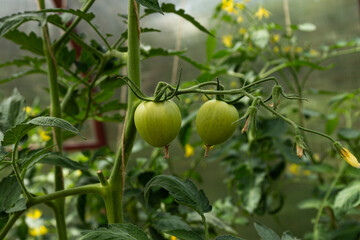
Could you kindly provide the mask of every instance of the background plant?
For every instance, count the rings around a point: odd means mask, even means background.
[[[1,236],[4,237],[23,212],[27,213],[11,233],[23,239],[30,235],[43,235],[55,229],[44,226],[45,221],[31,227],[26,218],[41,219],[40,209],[30,208],[42,202],[53,210],[57,225],[58,239],[66,239],[67,235],[77,238],[78,229],[98,229],[84,233],[83,239],[115,238],[130,235],[137,239],[166,239],[172,236],[182,239],[207,239],[211,236],[217,239],[239,239],[234,237],[217,236],[225,232],[234,235],[237,224],[245,224],[254,215],[274,214],[280,211],[285,199],[277,183],[289,163],[293,174],[303,175],[315,183],[317,198],[301,203],[301,208],[313,207],[318,209],[313,232],[308,238],[355,238],[359,234],[357,223],[343,216],[358,205],[356,171],[342,164],[341,171],[336,172],[333,166],[323,162],[334,154],[333,150],[317,158],[303,133],[306,114],[303,107],[303,93],[309,74],[315,70],[326,70],[320,62],[330,57],[359,51],[358,40],[330,46],[321,51],[302,46],[297,41],[295,32],[299,30],[313,30],[312,24],[282,26],[272,23],[264,23],[263,19],[271,14],[261,6],[255,12],[247,7],[247,2],[222,1],[213,16],[237,30],[239,23],[244,24],[236,36],[222,38],[226,48],[216,51],[216,31],[209,31],[192,17],[173,5],[147,1],[137,1],[145,7],[144,15],[137,13],[141,5],[129,0],[128,28],[112,45],[93,23],[94,14],[87,13],[94,1],[85,1],[81,10],[45,9],[43,1],[38,1],[41,10],[17,14],[0,19],[0,34],[34,54],[0,65],[4,67],[12,65],[30,68],[2,80],[6,82],[27,74],[40,73],[48,74],[51,106],[43,111],[36,104],[30,109],[17,90],[1,104],[1,170],[3,178],[1,184],[2,197]],[[140,90],[140,59],[158,56],[177,55],[202,71],[196,82],[183,80],[180,89],[160,81],[154,98],[160,100],[172,95],[191,104],[182,108],[183,120],[179,140],[189,156],[194,152],[203,154],[201,142],[194,143],[192,133],[193,120],[202,98],[225,95],[226,101],[232,101],[244,118],[240,123],[247,134],[236,134],[226,145],[212,150],[208,161],[220,158],[228,170],[228,184],[231,196],[215,202],[213,212],[205,194],[190,181],[162,174],[167,170],[174,173],[171,161],[164,160],[161,150],[155,149],[149,158],[135,158],[124,181],[125,169],[131,153],[143,147],[143,141],[135,142],[136,130],[131,119],[140,97],[149,100]],[[209,35],[207,43],[207,63],[199,63],[187,57],[185,52],[145,47],[139,44],[139,34],[158,30],[139,27],[138,20],[156,12],[174,13],[186,19],[201,31]],[[69,154],[61,153],[61,142],[80,132],[72,126],[82,129],[86,120],[91,119],[124,122],[125,128],[121,143],[116,154],[106,148]],[[347,129],[352,127],[352,113],[358,108],[350,101],[358,97],[356,91],[338,96],[331,103],[335,113],[317,116],[327,119],[327,134],[333,134],[343,113],[346,117]],[[64,196],[80,195],[75,199],[79,219],[66,227],[64,219]],[[86,21],[103,42],[89,41],[73,31],[79,21]],[[355,129],[339,131],[339,137],[348,143],[350,151],[357,155],[358,136]],[[42,30],[42,36],[21,32],[17,27],[28,21],[38,21]],[[199,181],[198,165],[203,161],[201,156],[195,158],[189,169],[178,176]],[[126,103],[113,99],[114,91],[126,83],[132,88]],[[272,230],[260,224],[254,226],[263,239],[279,239]],[[59,39],[53,40],[48,32],[48,23],[65,30]],[[83,48],[79,56],[66,45],[71,40],[76,42]],[[54,173],[42,178],[45,164],[55,165]],[[119,70],[127,64],[129,78],[118,77]],[[296,103],[297,124],[284,116],[294,116],[292,101]],[[77,16],[71,23],[57,13],[66,13]],[[265,81],[275,81],[274,89],[260,86]],[[340,154],[347,160],[342,146],[336,145]],[[64,184],[63,175],[70,180],[66,189],[62,190]],[[236,209],[232,215],[226,211],[226,206]],[[295,239],[285,232],[281,238]],[[328,214],[329,224],[323,214],[325,209]],[[217,76],[225,86],[213,80]],[[126,108],[127,116],[118,113]],[[122,223],[124,218],[126,223],[110,225],[105,229],[106,224]],[[298,148],[298,158],[295,154],[294,145]],[[68,172],[61,168],[81,171]],[[93,212],[88,206],[101,210]],[[275,74],[278,79],[266,78]],[[228,77],[236,81],[226,83]],[[344,104],[350,104],[351,108],[343,108]],[[61,127],[70,133],[60,132]],[[213,90],[204,86],[214,86]]]

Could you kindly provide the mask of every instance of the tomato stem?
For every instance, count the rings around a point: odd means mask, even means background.
[[[169,159],[169,146],[171,145],[167,145],[163,148],[165,149],[165,154],[164,158],[167,159]]]
[[[206,144],[205,146],[205,150],[204,157],[208,157],[208,153],[210,149],[212,146],[213,145],[210,145]]]

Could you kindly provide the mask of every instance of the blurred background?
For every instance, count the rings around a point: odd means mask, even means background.
[[[292,24],[313,23],[316,27],[316,31],[310,32],[305,32],[298,36],[300,42],[311,45],[312,48],[319,48],[324,44],[360,37],[360,0],[304,0],[300,1],[288,0]],[[205,43],[208,36],[174,14],[153,14],[141,23],[142,27],[151,27],[161,30],[161,33],[147,33],[142,35],[141,44],[170,49],[187,49],[186,55],[199,62],[205,62]],[[311,229],[311,219],[315,213],[311,210],[303,211],[299,217],[296,205],[300,201],[310,195],[312,189],[311,185],[301,181],[282,183],[287,196],[286,203],[283,210],[276,216],[256,217],[252,220],[257,220],[280,232],[290,229],[295,236],[300,236]],[[326,64],[335,64],[334,68],[313,74],[306,87],[330,91],[349,91],[360,87],[360,54],[353,54],[338,57],[327,60]],[[126,1],[108,0],[95,2],[91,10],[97,14],[94,22],[97,26],[101,26],[102,33],[111,33],[115,35],[109,38],[110,43],[116,40],[119,35],[124,31],[126,26],[117,14],[126,14],[127,10]],[[48,95],[44,93],[47,82],[45,75],[31,75],[11,82],[0,85],[0,99],[9,96],[13,88],[17,88],[30,105],[36,97],[42,106],[46,106],[48,102]],[[173,57],[155,57],[142,62],[142,70],[143,90],[148,94],[152,93],[158,81],[170,82],[174,61]],[[220,4],[220,0],[170,0],[159,2],[174,3],[178,8],[182,8],[209,29],[218,27],[212,18],[215,7]],[[212,202],[226,193],[226,186],[222,183],[225,177],[225,171],[219,171],[219,164],[215,161],[202,164],[200,171],[204,177],[202,186]],[[283,0],[250,0],[248,7],[257,8],[260,4],[271,12],[269,20],[285,26]],[[18,12],[37,9],[36,1],[24,0],[0,0],[0,17]],[[22,50],[3,37],[0,41],[0,64],[13,59],[23,54]],[[183,69],[182,81],[194,81],[200,72],[188,63],[180,59],[178,66]],[[114,123],[108,123],[105,132],[108,143],[115,149],[119,133],[118,125]],[[175,168],[184,169],[188,166],[190,160],[182,158],[183,150],[178,146],[174,146],[174,154]],[[310,95],[310,101],[304,104],[310,109],[326,112],[326,106],[328,99],[321,97],[314,101]],[[252,239],[257,238],[253,227],[243,227],[239,229],[239,235]],[[97,40],[97,36],[87,25],[82,23],[78,26],[77,31]],[[20,69],[14,67],[0,68],[0,80]],[[23,25],[21,29],[27,32],[33,31],[37,32],[39,28],[33,23]],[[82,5],[79,1],[67,0],[67,7],[77,9]],[[59,35],[56,29],[51,29],[51,34],[53,38]],[[314,152],[322,147],[321,142],[314,145]],[[228,30],[226,29],[217,29],[219,36]],[[55,5],[51,0],[46,0],[47,7]],[[218,48],[222,47],[220,36],[218,42]],[[311,123],[321,128],[321,123]]]

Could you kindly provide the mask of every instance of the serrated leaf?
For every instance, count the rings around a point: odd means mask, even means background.
[[[292,236],[289,232],[284,232],[281,238],[281,240],[301,240],[297,238]]]
[[[334,207],[335,214],[338,218],[344,215],[351,209],[359,205],[360,203],[360,190],[359,192],[360,187],[360,183],[359,181],[354,183],[350,186],[345,188],[339,192],[337,194],[335,198]]]
[[[30,70],[26,70],[18,72],[17,72],[5,78],[1,79],[0,80],[0,84],[1,84],[12,81],[13,80],[29,75],[33,74],[37,74],[42,73],[40,74],[46,73],[46,72],[40,69],[28,69]]]
[[[130,224],[110,224],[108,228],[100,228],[95,230],[84,232],[85,235],[80,238],[80,240],[120,240],[118,239],[125,240],[149,240],[149,239],[144,231],[138,227],[134,225]]]
[[[188,179],[184,182],[179,178],[172,176],[159,175],[153,178],[149,181],[145,187],[144,192],[146,201],[148,202],[150,191],[151,188],[155,187],[159,187],[163,188],[168,191],[171,196],[174,197],[177,202],[183,205],[190,207],[201,215],[207,212],[211,211],[211,206],[205,194],[202,190],[197,190],[196,186]]]
[[[178,239],[185,240],[203,240],[203,238],[196,233],[195,232],[181,229],[176,230],[168,231],[166,233],[170,235],[174,236]]]
[[[15,205],[11,208],[7,210],[6,209],[6,213],[11,213],[21,211],[26,209],[27,208],[26,205],[26,200],[25,198],[22,198],[18,199],[15,203]]]
[[[86,170],[89,168],[88,167],[84,165],[74,161],[62,155],[61,153],[51,152],[51,153],[44,154],[46,155],[39,161],[42,163],[58,166],[74,170]]]
[[[177,51],[169,49],[157,48],[153,48],[149,46],[146,46],[142,45],[140,51],[141,49],[141,54],[144,58],[145,59],[152,57],[159,56],[169,56],[180,55],[186,52],[186,50]]]
[[[153,32],[161,32],[161,30],[153,28],[140,28],[140,32],[142,33]],[[128,37],[128,32],[126,29],[121,35],[122,38],[127,39]]]
[[[4,178],[0,183],[0,213],[4,212],[12,207],[15,203],[19,197],[21,193],[21,189],[19,185],[15,176],[11,176]]]
[[[26,119],[26,113],[24,110],[25,106],[26,108],[25,102],[25,98],[18,92],[16,88],[13,91],[11,96],[3,101],[0,105],[0,130],[4,133],[9,129],[14,126],[21,123],[22,122]]]
[[[256,222],[254,224],[256,230],[258,234],[261,238],[261,240],[280,240],[280,238],[273,230],[266,226]]]
[[[84,138],[81,134],[77,128],[76,128],[71,124],[67,121],[59,118],[53,117],[37,117],[26,123],[28,124],[32,124],[38,126],[51,127],[55,127],[63,129],[69,132],[71,132],[83,138]]]
[[[219,236],[214,239],[216,240],[246,240],[242,238],[241,238],[228,235],[223,235],[225,236]]]
[[[209,31],[202,25],[193,17],[190,15],[186,14],[184,10],[182,9],[176,10],[175,5],[170,3],[163,3],[161,6],[162,13],[163,12],[168,13],[172,13],[176,14],[181,17],[193,24],[193,25],[201,31],[213,36],[211,32]],[[145,9],[145,14],[147,15],[156,12],[155,10]]]
[[[15,43],[20,46],[21,49],[30,51],[31,52],[38,55],[42,56],[44,55],[43,48],[43,42],[41,38],[37,36],[34,32],[30,32],[30,34],[27,34],[16,29],[13,30],[8,32],[3,36],[7,39]]]
[[[138,3],[146,7],[147,8],[159,13],[163,14],[162,10],[159,5],[158,0],[136,0]]]
[[[158,231],[162,232],[176,230],[180,229],[189,231],[191,230],[190,226],[186,223],[178,216],[170,215],[171,214],[165,212],[161,212],[155,217],[153,225]]]
[[[31,120],[26,123],[23,123],[19,124],[5,132],[4,138],[2,142],[3,147],[4,146],[14,144],[18,141],[31,129],[37,126],[53,127],[57,127],[73,133],[79,135],[77,136],[83,137],[79,131],[75,127],[65,120],[59,118],[53,117],[38,117]]]

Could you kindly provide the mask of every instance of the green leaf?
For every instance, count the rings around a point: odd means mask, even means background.
[[[84,138],[81,134],[77,128],[76,128],[71,124],[67,121],[59,118],[53,117],[37,117],[26,123],[28,124],[32,124],[38,126],[51,127],[55,127],[60,128],[73,133],[83,138]]]
[[[180,55],[186,52],[186,50],[177,51],[168,49],[158,48],[153,48],[149,46],[141,46],[141,54],[144,58],[145,59],[152,57],[159,56],[169,56]]]
[[[153,32],[161,32],[161,30],[153,28],[140,28],[140,32],[142,33]],[[128,32],[126,29],[121,35],[122,38],[127,39],[128,39]]]
[[[258,234],[261,238],[263,240],[280,240],[280,237],[271,229],[266,226],[263,225],[259,223],[255,222],[254,225],[256,230]]]
[[[326,116],[326,121],[327,119],[325,128],[326,130],[326,134],[331,135],[335,130],[338,125],[339,121],[339,119],[336,114],[330,114]]]
[[[348,211],[357,206],[360,204],[360,190],[359,192],[360,186],[360,181],[356,181],[358,182],[354,182],[351,186],[345,188],[339,192],[338,193],[335,198],[334,207],[335,215],[338,217],[345,215]]]
[[[177,238],[183,240],[203,240],[202,236],[201,238],[196,232],[180,229],[176,230],[168,231],[166,233],[176,237]]]
[[[149,240],[149,239],[144,231],[138,227],[134,225],[130,224],[110,224],[108,228],[100,228],[95,230],[84,232],[85,235],[80,238],[80,240],[120,240],[118,239],[125,240]]]
[[[316,26],[314,24],[310,23],[302,23],[304,24],[299,24],[298,27],[299,30],[304,31],[311,32],[309,31],[314,31],[316,30]]]
[[[281,238],[281,240],[301,240],[297,238],[292,236],[289,232],[284,232]]]
[[[26,200],[25,198],[21,198],[16,201],[14,206],[6,211],[6,213],[11,213],[21,211],[26,209],[27,208],[26,205]]]
[[[53,117],[38,117],[31,120],[26,123],[19,124],[5,132],[5,135],[2,144],[4,146],[12,144],[14,144],[18,141],[31,129],[37,126],[53,127],[57,127],[73,133],[79,135],[77,136],[83,137],[81,134],[75,127],[65,120],[59,118]]]
[[[19,185],[15,176],[11,176],[4,178],[0,183],[0,213],[10,209],[15,203],[18,199],[21,193],[21,189]]]
[[[166,189],[170,194],[170,195],[174,197],[177,202],[183,205],[190,207],[201,215],[207,212],[211,211],[211,206],[203,190],[197,190],[196,186],[188,179],[184,182],[179,178],[172,176],[159,175],[153,178],[149,181],[145,187],[144,192],[146,201],[148,202],[150,191],[151,188],[156,187],[160,187]]]
[[[214,239],[216,240],[246,240],[242,238],[241,238],[228,235],[223,235],[225,236],[219,236]]]
[[[26,112],[23,110],[26,106],[24,97],[18,92],[16,88],[15,88],[11,96],[3,101],[0,105],[0,129],[3,133],[12,127],[23,122],[26,118]]]
[[[348,221],[344,222],[333,231],[330,234],[330,239],[332,240],[336,240],[355,239],[353,240],[358,239],[358,238],[360,234],[360,224],[359,222],[355,220],[356,221]]]
[[[175,9],[175,5],[170,3],[163,3],[161,6],[162,13],[163,12],[168,13],[172,13],[176,14],[181,17],[193,24],[193,25],[201,31],[213,36],[211,32],[209,31],[197,21],[196,22],[195,18],[190,15],[186,14],[184,10],[182,9],[177,10]],[[145,9],[145,14],[147,15],[158,11],[155,10]]]
[[[33,32],[31,32],[28,36],[27,34],[16,29],[13,30],[8,32],[3,36],[7,39],[15,43],[20,46],[21,49],[30,51],[31,52],[38,55],[42,56],[44,55],[43,48],[42,39],[39,37]]]
[[[163,14],[162,9],[159,5],[158,0],[135,0],[139,3],[147,8],[152,10],[153,11]],[[146,8],[145,12],[147,10]]]
[[[27,155],[26,157],[20,159],[21,169],[26,169],[30,168],[49,154],[48,152],[49,152],[54,145],[38,150],[30,151]]]
[[[9,215],[4,212],[0,212],[0,229],[1,229],[5,226],[8,221],[9,217]]]
[[[349,140],[356,140],[360,138],[360,130],[353,129],[349,128],[343,128],[338,131],[338,136],[340,139]]]
[[[311,208],[317,209],[321,206],[322,200],[313,198],[311,199],[307,199],[300,202],[297,206],[299,209],[313,209]]]
[[[213,37],[216,35],[216,31],[215,30],[211,30],[211,32],[213,36],[209,35],[206,42],[206,51],[207,63],[208,61],[209,63],[212,58],[217,44],[217,40],[216,37]]]
[[[288,62],[284,64],[288,67],[297,67],[306,66],[312,68],[316,70],[326,70],[330,69],[335,65],[333,64],[326,66],[321,66],[312,62],[303,60],[296,60],[289,62]]]
[[[5,78],[1,79],[0,80],[0,84],[4,83],[9,82],[16,79],[29,75],[34,74],[40,74],[47,73],[43,70],[39,69],[28,69],[30,70],[26,70],[18,72],[17,72]]]
[[[89,168],[88,167],[84,165],[74,161],[64,156],[60,153],[50,152],[52,153],[46,153],[44,157],[40,159],[40,162],[43,163],[58,166],[74,170],[78,170],[78,169],[82,170],[86,170]]]
[[[176,230],[180,229],[189,231],[191,230],[190,226],[186,223],[178,216],[170,215],[171,214],[164,212],[162,212],[156,215],[153,226],[159,231],[161,232],[165,232],[169,231]]]
[[[269,42],[270,36],[269,32],[268,31],[264,29],[262,29],[252,32],[251,37],[251,38],[254,43],[254,45],[262,49],[266,47]]]

